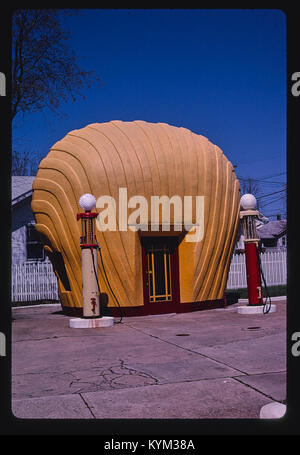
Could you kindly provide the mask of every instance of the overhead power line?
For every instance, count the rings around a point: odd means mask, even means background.
[[[264,179],[268,179],[274,177],[284,175],[286,174],[286,172],[282,172],[282,173],[273,174],[268,176],[264,176],[260,178],[260,180]]]
[[[266,206],[267,206],[276,202],[278,202],[282,200],[280,197],[278,198],[268,202],[263,205],[262,210],[264,210]]]
[[[274,217],[278,215],[282,215],[285,216],[285,213],[278,213],[280,212],[279,209],[276,213],[272,214],[268,214],[268,213],[264,215],[267,217]]]
[[[261,186],[278,185],[286,185],[286,181],[284,182],[279,182],[263,180],[257,180],[257,181]]]
[[[286,184],[286,182],[278,182],[270,181],[267,179],[263,179],[265,178],[258,179],[250,177],[247,177],[237,176],[239,180],[246,181],[250,181],[261,182],[265,182],[267,184]]]
[[[264,195],[256,198],[259,200],[263,198],[268,197],[275,194],[281,193],[286,191],[286,189],[282,189],[284,190],[277,191],[266,195]]]

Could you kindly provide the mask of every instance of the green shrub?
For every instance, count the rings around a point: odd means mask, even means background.
[[[226,297],[228,301],[228,303],[233,303],[238,301],[238,299],[243,299],[248,298],[248,289],[246,288],[240,288],[238,289],[232,289],[226,290]],[[287,290],[287,289],[286,285],[276,285],[272,286],[268,286],[268,292],[270,296],[271,297],[282,296],[286,296]],[[267,297],[267,293],[266,289],[262,286],[263,294],[263,298]]]

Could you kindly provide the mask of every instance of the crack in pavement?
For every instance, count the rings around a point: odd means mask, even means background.
[[[158,379],[147,373],[141,372],[125,364],[124,360],[118,358],[118,363],[108,366],[97,366],[82,369],[78,368],[65,372],[51,372],[47,371],[20,373],[15,375],[12,383],[13,389],[22,390],[25,398],[24,390],[31,384],[30,376],[35,376],[40,375],[41,379],[40,384],[35,390],[35,394],[42,394],[48,390],[54,393],[59,391],[60,394],[69,393],[74,394],[95,391],[101,391],[125,388],[132,388],[141,386],[154,385],[158,384]]]
[[[282,402],[286,400],[275,400],[274,397],[258,389],[252,385],[246,383],[241,380],[240,380],[238,376],[231,377],[238,382],[244,386],[245,386],[263,395],[267,398],[271,399],[273,401]],[[262,374],[278,373],[276,372],[271,372],[269,373],[264,373]],[[286,371],[282,371],[280,372],[284,372]],[[251,376],[250,374],[249,376]]]
[[[173,342],[162,339],[160,337],[147,333],[142,330],[127,324],[131,328],[151,337],[159,340],[163,342],[177,347],[184,350],[198,355],[213,361],[219,363],[219,364],[235,370],[245,375],[249,374],[239,369],[219,360],[215,359],[214,358],[189,348],[184,347]]]
[[[244,376],[250,377],[252,374],[243,371],[226,363],[204,354],[185,347],[179,345],[173,342],[162,339],[160,337],[147,333],[142,330],[127,324],[129,326],[133,329],[138,331],[153,338],[158,339],[163,342],[170,344],[184,350],[201,356],[233,369],[241,373],[242,378]],[[246,383],[239,379],[239,376],[230,376],[231,378],[253,390],[263,395],[267,398],[274,400],[272,396],[265,393],[255,387],[251,385]],[[265,335],[255,338],[263,338],[271,334],[263,334]],[[269,374],[273,372],[264,373],[264,374]],[[186,382],[193,382],[191,381],[183,381]],[[245,341],[244,339],[239,341]],[[233,341],[236,342],[236,340]],[[283,372],[285,371],[280,371]]]
[[[133,388],[138,388],[150,385],[160,385],[160,380],[148,373],[143,372],[126,365],[125,361],[121,359],[116,360],[112,360],[113,365],[103,365],[97,366],[97,361],[94,362],[94,367],[80,369],[80,366],[69,371],[60,373],[47,371],[22,373],[15,373],[16,377],[31,375],[51,375],[56,384],[58,395],[64,394],[63,389],[66,393],[79,394],[85,403],[85,401],[81,395],[86,392]],[[236,372],[236,376],[227,376],[248,387],[270,399],[274,399],[271,396],[242,381],[238,376],[244,376],[248,377],[253,375],[227,364],[223,361],[218,360],[209,355],[196,351],[192,348],[188,348],[171,341],[161,338],[125,322],[124,324],[132,330],[137,331],[145,335],[178,348],[185,351],[210,360],[219,364],[230,368]],[[38,339],[31,338],[24,340],[19,340],[14,342],[38,341],[63,338],[70,338],[70,336],[52,336]],[[49,388],[49,383],[44,385],[44,389],[39,392],[56,391]],[[262,338],[272,335],[264,333],[255,338]],[[186,380],[178,382],[192,382],[201,380],[202,379]],[[57,386],[57,382],[62,380],[62,386]],[[86,402],[89,411],[93,414]],[[171,380],[168,384],[175,383]],[[234,340],[235,343],[240,340]],[[207,377],[202,380],[207,380]],[[244,339],[239,341],[246,341]]]
[[[95,420],[96,418],[96,417],[93,412],[89,405],[84,398],[81,393],[78,393],[78,394],[88,409],[92,415]]]
[[[71,339],[73,338],[77,338],[96,337],[102,336],[103,337],[108,336],[103,334],[99,333],[95,335],[88,334],[86,335],[61,335],[59,336],[55,335],[47,337],[37,338],[29,338],[14,340],[11,341],[14,343],[24,342],[33,341],[39,341],[55,339],[67,338]]]
[[[75,379],[69,383],[69,388],[75,387],[80,387],[80,390],[76,389],[71,393],[79,393],[86,391],[86,387],[81,387],[85,384],[89,390],[93,388],[96,390],[108,390],[122,388],[129,388],[148,385],[154,385],[158,383],[157,379],[149,374],[142,372],[140,372],[130,367],[127,367],[122,359],[119,359],[119,363],[103,369],[104,368],[95,367],[91,369],[79,370],[73,371],[72,374]],[[83,373],[88,372],[87,378]]]

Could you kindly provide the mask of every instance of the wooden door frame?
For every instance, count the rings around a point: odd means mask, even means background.
[[[145,314],[163,314],[167,312],[176,312],[177,307],[180,303],[180,294],[179,271],[179,263],[178,244],[174,247],[174,251],[170,254],[171,276],[172,301],[150,302],[149,297],[149,289],[146,283],[148,279],[147,274],[148,265],[147,262],[146,246],[146,242],[154,241],[158,239],[161,240],[163,239],[166,243],[171,242],[171,238],[174,243],[174,237],[168,237],[164,235],[164,236],[143,237],[143,241],[141,242],[142,254],[142,264],[143,286],[143,298],[145,310]]]

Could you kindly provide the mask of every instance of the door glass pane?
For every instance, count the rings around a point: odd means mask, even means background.
[[[164,246],[157,247],[154,245],[150,245],[147,249],[148,282],[149,290],[149,296],[150,302],[163,301],[172,301],[171,288],[171,279],[170,254],[168,248]]]
[[[148,274],[148,279],[149,293],[150,301],[153,301],[153,283],[152,266],[152,255],[153,254],[149,253],[147,255]]]
[[[170,296],[170,301],[171,299],[171,291],[172,293],[171,286],[171,279],[170,281],[171,275],[170,259],[170,255],[168,252],[166,255],[166,267],[167,283],[167,287],[168,293]]]
[[[155,294],[158,296],[162,296],[166,294],[165,278],[164,267],[164,256],[162,251],[158,251],[154,253],[154,258],[155,280]]]

